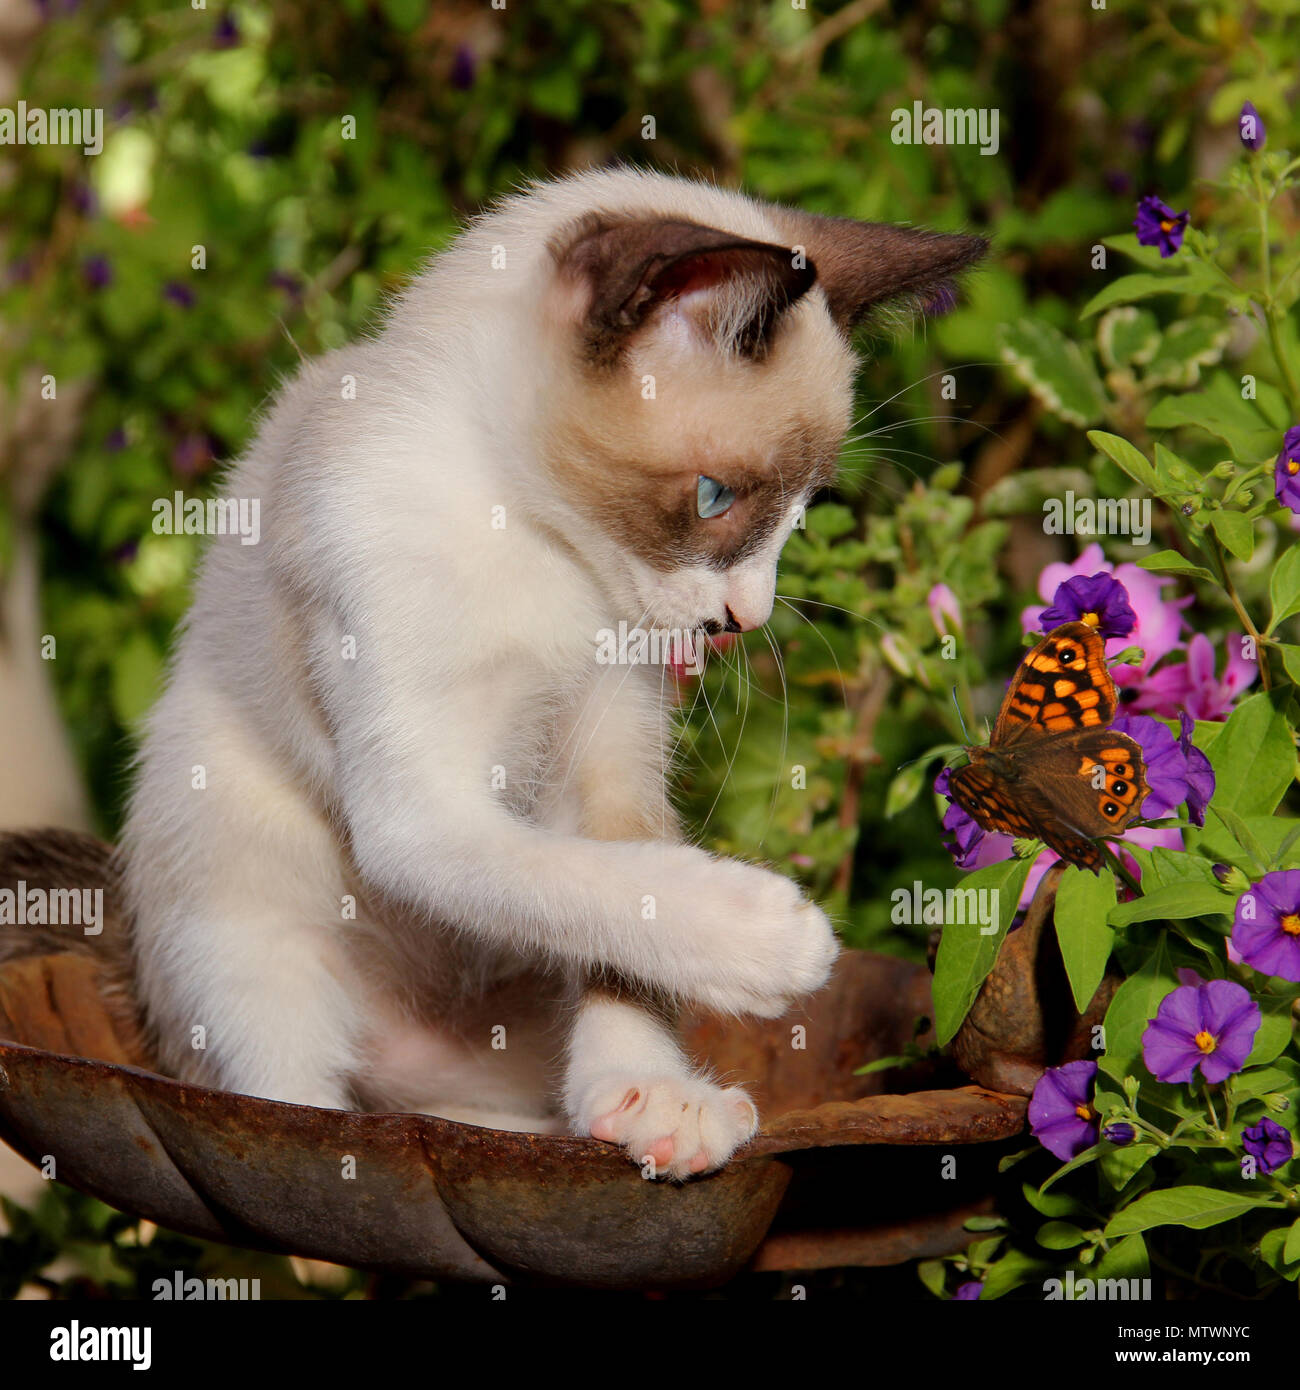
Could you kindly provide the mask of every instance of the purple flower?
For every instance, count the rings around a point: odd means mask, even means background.
[[[228,9],[221,14],[214,29],[212,39],[213,46],[219,48],[230,48],[236,46],[240,40],[239,24]]]
[[[1137,619],[1123,584],[1103,570],[1089,577],[1077,576],[1070,578],[1056,588],[1051,604],[1038,615],[1043,631],[1047,632],[1064,623],[1081,621],[1095,628],[1106,638],[1125,638],[1133,632]]]
[[[1266,128],[1253,102],[1247,101],[1243,105],[1239,119],[1239,133],[1243,145],[1251,151],[1256,152],[1263,148],[1266,142]]]
[[[164,299],[186,310],[192,308],[195,301],[195,296],[192,290],[181,282],[170,281],[165,284],[162,293]]]
[[[272,287],[280,290],[291,298],[296,300],[302,297],[302,286],[298,277],[289,272],[281,270],[274,270],[269,274],[267,283]]]
[[[1132,188],[1132,179],[1126,171],[1118,169],[1110,169],[1104,173],[1104,183],[1109,192],[1116,195],[1128,194]]]
[[[1235,913],[1231,941],[1244,962],[1262,974],[1300,983],[1300,869],[1269,872],[1238,899]]]
[[[1045,604],[1053,602],[1060,587],[1072,578],[1094,576],[1100,571],[1111,575],[1123,588],[1137,623],[1128,638],[1107,639],[1107,656],[1114,657],[1131,643],[1141,647],[1146,655],[1141,667],[1119,666],[1112,670],[1124,707],[1171,717],[1177,714],[1177,705],[1166,707],[1157,700],[1147,698],[1148,673],[1159,659],[1180,648],[1183,623],[1180,611],[1194,600],[1190,597],[1169,600],[1162,592],[1172,582],[1126,562],[1114,567],[1106,561],[1100,544],[1090,543],[1073,564],[1054,563],[1045,567],[1039,577],[1039,593]],[[1046,608],[1029,607],[1022,612],[1022,630],[1027,633],[1048,629],[1042,618]]]
[[[953,856],[956,866],[964,870],[977,868],[980,848],[987,834],[962,807],[953,801],[944,816],[945,846]],[[945,767],[934,781],[934,792],[945,797],[950,796],[949,785],[951,769]]]
[[[940,283],[922,306],[922,313],[928,318],[939,318],[949,313],[957,306],[957,291],[954,282],[946,281]]]
[[[958,1287],[951,1301],[979,1301],[983,1287],[983,1281],[967,1281]]]
[[[193,477],[205,471],[212,463],[214,456],[211,439],[205,434],[192,432],[184,435],[176,443],[172,451],[172,465],[175,472],[184,477]]]
[[[1170,814],[1187,799],[1188,789],[1186,761],[1175,737],[1165,725],[1150,717],[1121,715],[1112,722],[1111,729],[1131,736],[1142,749],[1146,778],[1150,790],[1140,809],[1144,819],[1158,819]]]
[[[1282,450],[1275,464],[1275,488],[1277,500],[1293,512],[1300,513],[1300,424],[1286,431]]]
[[[1193,744],[1194,720],[1185,709],[1179,712],[1180,730],[1178,745],[1186,763],[1187,790],[1186,803],[1191,821],[1199,827],[1205,824],[1205,811],[1214,794],[1216,783],[1212,766],[1207,756]]]
[[[1041,1144],[1060,1159],[1068,1161],[1096,1143],[1099,1137],[1099,1121],[1091,1102],[1098,1067],[1095,1061],[1081,1060],[1046,1070],[1037,1082],[1028,1107],[1031,1131]]]
[[[453,57],[450,78],[451,86],[459,91],[466,91],[472,88],[475,82],[477,70],[477,58],[473,49],[468,44],[461,44],[457,48]]]
[[[1177,214],[1162,201],[1153,195],[1147,195],[1140,200],[1134,224],[1139,244],[1159,247],[1161,258],[1167,258],[1175,253],[1181,245],[1189,222],[1190,213],[1186,210]]]
[[[1242,1131],[1242,1140],[1247,1152],[1256,1158],[1259,1170],[1265,1174],[1271,1174],[1292,1160],[1294,1153],[1293,1136],[1281,1125],[1266,1116],[1256,1125]]]
[[[113,271],[111,263],[105,256],[96,254],[86,258],[83,262],[82,271],[84,281],[92,289],[99,290],[108,286],[113,281]]]
[[[126,447],[128,441],[124,427],[116,426],[105,439],[104,446],[108,452],[119,452]]]
[[[1136,1135],[1133,1125],[1126,1122],[1118,1122],[1107,1125],[1102,1129],[1101,1136],[1105,1141],[1117,1147],[1124,1147],[1132,1143]]]
[[[1142,1037],[1144,1065],[1158,1081],[1169,1083],[1189,1082],[1198,1066],[1206,1082],[1218,1083],[1242,1068],[1250,1054],[1261,1022],[1261,1010],[1242,986],[1228,980],[1212,980],[1204,984],[1179,986],[1164,997]]]

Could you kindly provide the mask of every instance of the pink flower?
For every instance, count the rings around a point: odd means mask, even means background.
[[[960,602],[947,584],[939,583],[933,586],[927,597],[927,604],[932,622],[938,635],[942,638],[955,633],[962,636],[964,630]]]
[[[1135,626],[1127,636],[1106,641],[1106,656],[1113,657],[1132,645],[1142,648],[1145,654],[1141,666],[1116,666],[1111,669],[1125,709],[1135,713],[1148,713],[1171,718],[1178,715],[1177,690],[1168,691],[1159,683],[1164,673],[1148,674],[1160,658],[1180,648],[1183,622],[1180,611],[1194,601],[1192,596],[1177,599],[1164,597],[1161,591],[1173,581],[1126,562],[1115,566],[1106,560],[1100,545],[1093,541],[1073,564],[1055,563],[1045,567],[1039,578],[1039,593],[1051,606],[1061,585],[1074,578],[1106,572],[1123,585],[1136,618]],[[1021,618],[1024,632],[1038,631],[1045,607],[1026,608]],[[1154,684],[1157,692],[1148,698],[1147,689]]]
[[[1174,581],[1151,573],[1127,562],[1115,565],[1107,561],[1100,545],[1094,542],[1087,546],[1078,559],[1071,564],[1060,562],[1047,565],[1039,577],[1039,592],[1044,600],[1043,606],[1027,608],[1022,615],[1022,627],[1026,633],[1038,631],[1041,614],[1054,600],[1058,587],[1070,579],[1106,572],[1123,585],[1136,618],[1136,625],[1128,636],[1107,641],[1107,656],[1114,656],[1129,646],[1141,646],[1146,654],[1145,667],[1149,669],[1157,660],[1178,646],[1183,624],[1179,611],[1194,601],[1191,596],[1181,599],[1164,599],[1161,590]],[[1117,681],[1126,670],[1134,681],[1140,679],[1137,668],[1119,668],[1116,673]]]

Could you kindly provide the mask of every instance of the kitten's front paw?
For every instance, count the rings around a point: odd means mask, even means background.
[[[798,998],[826,984],[840,949],[833,928],[823,912],[803,895],[798,885],[783,876],[740,861],[714,861],[695,901],[700,947],[712,967],[690,994],[698,1004],[715,1011],[775,1018],[786,1012]]]
[[[758,1114],[751,1098],[740,1088],[723,1088],[697,1077],[642,1079],[625,1076],[603,1078],[590,1088],[574,1122],[578,1132],[622,1146],[631,1160],[642,1168],[651,1167],[653,1176],[680,1180],[717,1169],[758,1130]]]

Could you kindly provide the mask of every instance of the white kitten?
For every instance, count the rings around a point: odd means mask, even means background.
[[[750,1097],[697,1075],[672,1033],[675,1004],[773,1017],[826,980],[837,950],[829,922],[785,877],[681,843],[664,786],[670,743],[662,666],[599,664],[598,633],[619,625],[719,632],[759,627],[771,613],[777,557],[801,505],[830,478],[852,403],[848,328],[884,298],[931,293],[984,249],[975,239],[807,216],[671,177],[613,170],[539,186],[476,221],[408,290],[374,338],[310,362],[283,391],[224,491],[261,502],[261,543],[219,538],[207,553],[167,688],[149,719],[124,845],[138,984],[164,1067],[203,1084],[320,1107],[423,1110],[505,1127],[542,1129],[563,1120],[676,1178],[720,1166],[758,1125]]]

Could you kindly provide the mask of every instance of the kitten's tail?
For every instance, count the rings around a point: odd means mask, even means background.
[[[61,828],[0,833],[0,964],[21,958],[69,952],[90,956],[96,963],[96,978],[105,1007],[115,1020],[137,1033],[139,1021],[134,989],[129,920],[125,911],[123,887],[111,847],[91,836]]]

